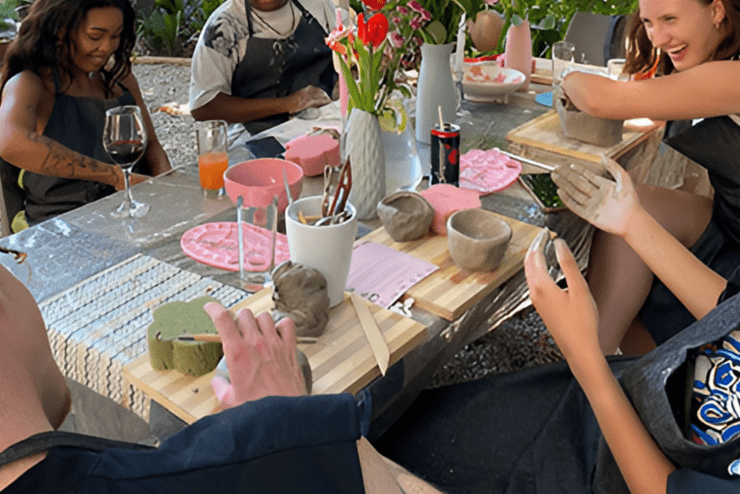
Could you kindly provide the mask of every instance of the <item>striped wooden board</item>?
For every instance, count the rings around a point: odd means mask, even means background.
[[[420,259],[436,265],[440,268],[407,291],[401,300],[413,297],[415,306],[451,321],[461,317],[466,311],[516,273],[523,265],[524,256],[529,246],[541,228],[521,222],[505,216],[497,215],[512,227],[512,238],[501,265],[492,272],[472,272],[459,268],[450,257],[446,236],[428,234],[420,239],[412,242],[394,242],[383,227],[378,229],[363,237],[360,242],[370,241],[386,245]]]
[[[122,376],[123,367],[147,352],[146,330],[152,321],[152,311],[159,305],[173,301],[186,301],[208,295],[229,307],[247,298],[247,292],[189,272],[147,256],[137,254],[87,279],[40,304],[54,358],[64,374],[147,419],[149,410],[148,399],[144,393],[131,387]]]
[[[575,159],[585,163],[600,163],[602,154],[612,159],[617,160],[646,139],[656,130],[657,126],[647,127],[643,129],[636,129],[625,123],[622,142],[608,148],[599,147],[566,137],[562,132],[558,116],[556,112],[552,110],[508,132],[506,138],[510,143],[508,151],[535,159],[551,165],[558,165],[571,162]]]
[[[331,309],[329,322],[325,331],[316,343],[298,345],[308,358],[313,374],[313,394],[325,394],[347,392],[356,393],[381,374],[349,298],[345,297],[344,302]],[[189,424],[219,410],[219,404],[209,385],[214,372],[200,377],[187,376],[177,371],[160,371],[152,369],[148,353],[123,368],[124,377],[133,385]],[[401,315],[367,302],[369,308],[384,335],[391,354],[390,365],[395,363],[424,340],[426,333],[425,326]],[[232,309],[249,308],[256,314],[273,308],[272,290],[268,288],[235,305]]]

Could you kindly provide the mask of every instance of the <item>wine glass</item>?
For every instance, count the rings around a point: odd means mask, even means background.
[[[149,211],[149,205],[144,203],[135,201],[132,196],[129,184],[131,169],[144,154],[148,141],[147,134],[140,108],[134,105],[114,107],[106,111],[105,125],[103,136],[103,145],[109,155],[123,170],[125,183],[126,195],[123,203],[110,214],[115,218],[134,217],[138,218],[144,216]]]

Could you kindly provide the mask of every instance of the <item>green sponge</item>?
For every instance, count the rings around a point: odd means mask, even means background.
[[[210,318],[203,308],[206,303],[217,301],[209,297],[202,297],[189,302],[176,301],[165,304],[154,310],[153,315],[154,320],[147,330],[150,360],[153,368],[159,370],[177,370],[185,374],[196,376],[201,376],[215,369],[223,354],[222,344],[213,342],[191,341],[181,341],[177,339],[178,335],[216,333],[217,332]]]

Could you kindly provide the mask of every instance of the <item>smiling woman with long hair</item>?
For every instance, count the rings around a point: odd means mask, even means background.
[[[124,187],[123,172],[107,155],[102,144],[102,134],[106,109],[122,105],[137,105],[142,109],[149,137],[149,145],[139,170],[143,174],[156,175],[170,169],[170,163],[158,140],[136,79],[131,70],[130,56],[135,42],[135,15],[129,0],[36,0],[21,25],[19,33],[6,54],[2,77],[0,108],[0,164],[5,204],[16,231],[26,224],[32,225],[110,194]],[[144,175],[133,174],[132,183],[144,181]]]
[[[655,72],[655,77],[630,81],[615,81],[592,74],[572,71],[562,82],[563,91],[579,109],[596,117],[616,119],[646,118],[669,121],[665,132],[666,144],[705,168],[714,191],[713,197],[677,190],[636,184],[639,200],[656,220],[703,262],[724,277],[729,277],[740,261],[740,86],[740,0],[641,0],[629,41],[626,70],[630,73]],[[619,346],[623,353],[642,353],[670,338],[695,320],[622,239],[598,230],[594,236],[589,265],[589,285],[599,308],[599,332],[603,351],[611,355]]]

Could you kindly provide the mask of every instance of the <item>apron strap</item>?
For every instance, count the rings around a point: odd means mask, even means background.
[[[142,451],[156,449],[150,446],[74,433],[58,431],[47,431],[29,437],[9,447],[0,454],[0,467],[12,462],[47,450],[56,447],[71,447],[91,450],[97,452],[113,448]]]

